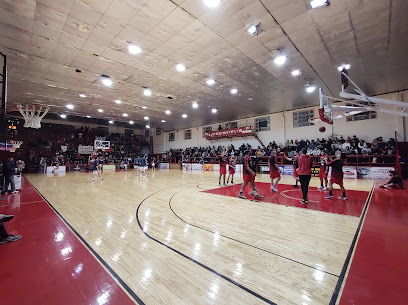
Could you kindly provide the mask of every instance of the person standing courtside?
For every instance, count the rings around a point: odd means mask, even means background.
[[[278,183],[281,179],[281,175],[280,174],[281,172],[277,163],[277,154],[276,150],[272,150],[271,154],[268,161],[270,175],[271,183],[271,191],[274,192],[278,192],[277,188],[276,187]]]
[[[299,181],[301,185],[301,189],[302,191],[303,197],[301,201],[302,204],[306,204],[308,201],[308,190],[312,172],[312,165],[313,163],[311,157],[307,154],[307,150],[308,149],[304,148],[301,150],[301,154],[298,159],[297,162],[296,166],[299,177]]]
[[[11,155],[9,155],[7,160],[4,162],[3,167],[3,171],[5,179],[5,184],[4,191],[7,192],[8,190],[9,185],[11,185],[11,193],[14,194],[18,192],[15,189],[14,176],[16,172],[16,169],[13,158]]]

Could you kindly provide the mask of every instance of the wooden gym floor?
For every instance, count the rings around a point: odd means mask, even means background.
[[[63,176],[38,174],[29,176],[23,182],[23,191],[18,195],[9,195],[0,202],[0,213],[17,215],[7,228],[24,236],[21,241],[1,246],[0,260],[11,262],[0,274],[5,284],[0,289],[11,290],[23,280],[29,288],[25,294],[8,294],[7,304],[115,304],[279,304],[349,304],[359,296],[357,286],[350,287],[342,293],[343,287],[349,277],[360,285],[366,285],[357,276],[371,268],[356,271],[357,277],[348,273],[348,268],[356,255],[364,262],[365,256],[359,254],[358,243],[364,222],[360,216],[370,212],[374,190],[380,192],[371,180],[346,180],[349,200],[344,202],[337,199],[330,201],[323,198],[324,193],[316,190],[318,179],[311,179],[310,208],[301,207],[299,202],[300,190],[292,190],[293,177],[283,176],[277,195],[270,192],[268,175],[257,175],[257,186],[265,198],[260,202],[238,199],[236,191],[243,178],[235,177],[236,186],[218,188],[218,173],[174,170],[149,170],[147,178],[138,177],[132,172],[104,172],[104,181],[91,182],[89,173],[69,173]],[[408,208],[401,207],[400,216],[408,214]],[[369,295],[373,298],[376,293],[374,285]],[[391,304],[404,304],[398,302],[400,295]],[[361,300],[358,304],[375,304]],[[387,207],[383,212],[388,214],[391,207]]]

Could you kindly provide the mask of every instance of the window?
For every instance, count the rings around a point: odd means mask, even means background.
[[[184,139],[187,140],[191,139],[191,129],[187,129],[189,130],[185,130],[184,133]]]
[[[310,122],[309,123],[309,119],[313,119],[314,117],[314,110],[312,109],[310,110],[306,110],[298,111],[293,113],[293,127],[297,127],[310,126],[314,124]]]
[[[169,135],[169,142],[175,141],[175,133],[174,132],[170,132]]]
[[[375,119],[376,117],[376,112],[374,111],[367,111],[369,112],[364,112],[357,114],[345,117],[347,122],[354,121],[364,120],[371,119]]]
[[[212,126],[206,126],[208,127],[203,127],[202,130],[203,134],[202,137],[205,138],[205,133],[213,131],[212,130]]]
[[[347,122],[364,120],[371,119],[376,119],[376,112],[374,111],[369,111],[365,112],[362,112],[354,115],[348,116],[347,115],[346,120]],[[368,102],[360,102],[360,104],[368,106],[373,106],[373,104]],[[350,104],[346,104],[346,106],[356,106],[351,104]]]
[[[156,136],[161,135],[161,129],[157,128],[156,129]]]
[[[135,132],[134,131],[133,129],[125,129],[125,135],[131,135]]]
[[[145,129],[145,138],[149,138],[150,134],[150,129]]]
[[[261,131],[266,131],[270,130],[270,118],[269,116],[267,117],[257,118],[255,122],[255,126],[256,132]]]
[[[234,128],[238,128],[238,126],[237,122],[231,122],[230,124],[230,128],[233,129]]]

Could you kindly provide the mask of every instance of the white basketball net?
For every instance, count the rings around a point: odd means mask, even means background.
[[[48,112],[50,108],[46,106],[44,108],[44,112],[43,110],[43,106],[30,105],[26,105],[24,106],[19,104],[17,107],[20,112],[24,118],[25,122],[24,127],[29,128],[33,128],[37,129],[41,128],[41,120]]]

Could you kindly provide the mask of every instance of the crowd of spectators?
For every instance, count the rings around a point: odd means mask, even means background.
[[[171,149],[162,155],[162,160],[167,161],[172,160],[180,160],[184,157],[193,158],[205,158],[216,157],[224,150],[228,156],[233,155],[240,157],[245,156],[248,150],[254,150],[257,156],[269,156],[272,150],[276,150],[278,154],[283,153],[290,157],[294,156],[295,152],[299,152],[305,147],[311,156],[319,156],[322,151],[332,156],[337,150],[347,155],[395,155],[396,151],[396,144],[395,140],[391,138],[386,143],[381,136],[370,142],[366,141],[355,136],[345,139],[342,137],[336,137],[327,139],[305,140],[288,140],[285,145],[278,145],[275,141],[271,142],[264,148],[261,147],[253,148],[248,144],[244,144],[236,148],[231,144],[226,147],[222,146],[195,147],[183,149]]]
[[[32,164],[36,164],[43,170],[48,165],[86,164],[88,161],[88,155],[78,154],[78,145],[93,146],[95,139],[110,141],[111,149],[100,154],[106,163],[119,163],[126,158],[132,159],[142,152],[142,150],[147,148],[148,144],[143,137],[131,134],[108,133],[104,130],[86,127],[76,128],[73,126],[66,126],[56,125],[45,135],[38,135],[27,140],[28,162]]]

